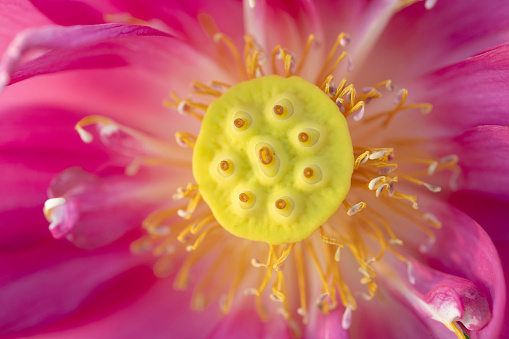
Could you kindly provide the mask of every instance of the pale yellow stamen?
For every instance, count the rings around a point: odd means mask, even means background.
[[[240,76],[243,80],[247,80],[246,71],[245,73],[243,62],[239,52],[237,48],[231,39],[227,36],[221,33],[217,33],[215,34],[214,35],[214,41],[217,42],[222,42],[228,49],[233,57],[235,63],[238,69],[238,71]]]

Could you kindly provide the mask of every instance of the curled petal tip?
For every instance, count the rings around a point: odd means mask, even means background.
[[[425,4],[424,5],[427,10],[431,10],[436,5],[437,1],[438,0],[425,0]]]
[[[6,71],[1,71],[0,74],[0,94],[2,93],[4,89],[10,81],[10,76],[8,72]]]

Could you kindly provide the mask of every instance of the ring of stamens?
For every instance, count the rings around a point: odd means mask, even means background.
[[[209,174],[216,179],[216,187],[195,177],[199,184],[178,191],[179,198],[188,197],[191,201],[186,209],[177,211],[186,217],[194,211],[202,193],[209,207],[227,210],[231,219],[240,218],[249,228],[270,224],[269,231],[276,233],[280,231],[277,226],[288,221],[287,226],[300,218],[307,220],[302,201],[312,201],[319,205],[321,200],[307,193],[321,185],[309,179],[320,177],[328,185],[328,178],[336,173],[329,172],[330,164],[305,158],[327,148],[331,134],[321,127],[326,123],[295,126],[284,110],[289,102],[295,104],[295,116],[301,117],[302,107],[294,93],[272,93],[273,98],[264,98],[262,113],[251,103],[241,102],[234,108],[226,107],[222,114],[222,123],[212,127],[206,127],[211,110],[205,115],[203,142],[181,137],[192,147],[196,145],[193,165],[207,153],[200,150],[200,143],[213,141],[206,151],[214,155],[209,163],[221,172],[231,171],[235,163],[235,174],[228,177]],[[376,290],[376,270],[369,264],[380,259],[385,250],[389,250],[401,260],[407,260],[392,247],[403,243],[392,230],[388,220],[361,201],[351,206],[344,200],[347,218],[341,219],[339,213],[335,214],[315,233],[316,237],[302,239],[301,243],[292,243],[300,239],[287,239],[288,244],[278,245],[276,238],[264,238],[248,233],[237,232],[225,218],[217,215],[196,216],[192,225],[176,226],[179,241],[185,242],[190,234],[201,234],[185,248],[195,251],[206,235],[222,226],[232,233],[250,239],[268,242],[270,250],[265,264],[253,259],[253,267],[265,267],[266,273],[258,288],[247,290],[257,296],[257,308],[261,317],[266,317],[261,300],[262,294],[273,277],[271,298],[283,304],[280,310],[290,325],[292,321],[284,290],[293,276],[285,272],[283,284],[283,263],[291,254],[295,259],[301,306],[296,310],[306,324],[309,299],[306,293],[309,261],[315,266],[323,286],[315,305],[325,314],[337,305],[339,297],[346,308],[341,326],[346,330],[349,325],[352,310],[356,309],[355,292],[342,279],[339,265],[342,248],[350,249],[362,275],[361,283],[367,287],[367,293],[361,294],[368,299],[373,298]],[[376,197],[396,198],[394,204],[381,200],[391,211],[418,222],[418,226],[433,240],[433,233],[426,229],[426,222],[437,228],[442,224],[430,213],[422,213],[404,204],[410,202],[416,207],[416,197],[396,192],[392,184],[398,177],[390,175],[398,166],[391,162],[394,158],[393,149],[355,149],[356,157],[353,185],[374,191]],[[342,45],[347,36],[341,34],[323,66],[323,71],[317,79],[316,84],[324,91],[345,117],[352,114],[355,121],[362,119],[365,104],[381,95],[376,89],[383,86],[392,91],[391,81],[383,82],[358,95],[353,85],[347,85],[344,78],[337,86],[330,75],[325,74],[328,69],[335,69],[337,62],[329,68],[338,45]],[[257,52],[251,39],[246,38],[246,57],[247,79],[263,72]],[[227,312],[244,273],[247,249],[239,257],[235,279],[222,307],[223,312]],[[272,124],[274,120],[287,124],[279,130],[289,130],[290,146],[278,138],[268,137],[267,129],[259,127]],[[450,164],[445,158],[439,161],[425,159],[411,160],[429,165],[426,175],[442,169],[459,170],[456,163]],[[175,286],[182,288],[187,282],[190,266],[198,259],[190,255],[179,272]],[[403,98],[396,109],[381,113],[379,117],[388,117],[385,126],[397,111],[410,108],[430,108],[427,104],[404,105],[405,91]],[[279,48],[288,77],[295,71],[295,61],[291,53]],[[212,94],[218,97],[231,94],[221,92],[230,85],[221,84],[221,90],[200,84],[200,93]],[[381,246],[380,252],[371,258],[371,250],[362,239],[365,235],[374,238]],[[223,130],[217,126],[228,126],[225,144],[240,143],[239,148],[229,147],[214,141]],[[436,187],[413,177],[399,174],[400,178],[438,192]],[[288,176],[296,186],[291,190],[279,185]],[[229,249],[214,259],[215,267],[229,255]],[[146,227],[154,237],[161,229],[148,222]],[[249,224],[246,220],[258,218],[262,214],[271,218]],[[197,105],[187,100],[180,106],[189,110]],[[162,246],[156,252],[168,251],[172,253],[174,247]],[[282,161],[276,166],[267,166],[268,159]],[[210,202],[215,198],[226,203],[219,207]],[[224,35],[219,38],[230,47],[234,45]],[[257,139],[248,144],[238,136]],[[314,38],[310,36],[306,50],[306,56]],[[317,248],[315,240],[321,236],[323,244]],[[292,196],[299,198],[302,191],[306,192],[304,199],[293,200]],[[196,166],[205,168],[210,157]],[[300,163],[289,165],[289,160],[298,158]],[[204,302],[196,297],[196,303],[203,309]],[[342,232],[334,226],[340,224],[348,232]],[[263,170],[271,167],[277,167],[276,173]],[[211,268],[205,277],[211,277],[216,268]],[[293,208],[299,217],[291,220]],[[233,191],[225,195],[225,185]],[[296,68],[300,70],[304,63],[302,59]],[[208,195],[212,191],[219,193],[216,197]],[[334,147],[334,156],[342,157]],[[321,257],[316,253],[319,248],[323,249]],[[214,238],[208,246],[218,243]],[[364,119],[368,124],[375,119]],[[313,260],[304,260],[305,254]],[[164,257],[159,263],[164,263],[168,257]],[[272,274],[273,270],[278,271],[275,278]],[[204,258],[208,251],[199,254]],[[357,225],[367,230],[366,234]],[[260,244],[249,242],[254,247]],[[338,61],[346,56],[342,53]],[[203,278],[207,283],[212,279]]]

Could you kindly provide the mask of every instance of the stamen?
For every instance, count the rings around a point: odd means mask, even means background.
[[[193,91],[194,94],[210,95],[216,97],[220,97],[223,93],[219,90],[210,86],[208,86],[204,84],[197,81],[194,81],[192,85]]]
[[[215,33],[213,39],[214,37],[214,42],[221,42],[228,48],[232,55],[237,66],[239,74],[243,80],[247,80],[246,74],[244,70],[244,65],[238,50],[237,49],[235,45],[231,39],[225,35],[221,33]]]
[[[221,305],[221,310],[223,314],[227,314],[230,310],[233,302],[234,297],[242,280],[244,276],[245,268],[245,260],[247,256],[247,249],[245,249],[241,255],[238,261],[235,278],[229,290],[225,300]]]
[[[309,242],[305,242],[306,249],[307,249],[318,272],[324,289],[327,295],[331,295],[331,291],[325,275],[324,271],[323,271],[315,251],[312,246]],[[324,295],[323,293],[322,296]]]
[[[189,133],[185,132],[176,132],[175,137],[175,139],[178,145],[185,148],[185,147],[189,147],[194,148],[197,138],[197,137]]]
[[[204,240],[208,234],[219,229],[221,229],[221,226],[218,225],[218,226],[213,227],[206,230],[201,234],[200,235],[193,245],[190,245],[186,247],[186,249],[188,252],[195,251],[198,247]]]
[[[299,291],[300,303],[300,307],[297,311],[303,318],[303,323],[306,324],[308,320],[307,317],[306,280],[306,274],[304,266],[302,248],[302,244],[297,244],[295,255],[295,259],[297,271],[297,276]]]
[[[385,111],[365,119],[366,122],[371,122],[377,120],[382,117],[386,117],[382,125],[386,127],[395,115],[397,113],[401,111],[410,109],[419,108],[424,115],[430,113],[433,107],[431,104],[425,103],[414,104],[404,105],[408,94],[408,92],[406,89],[402,89],[397,93],[395,101],[398,106],[394,109],[389,111]]]
[[[352,309],[348,307],[346,307],[342,317],[342,321],[341,323],[342,327],[345,331],[349,329],[351,324],[352,313]]]
[[[319,83],[319,80],[323,78],[324,77],[323,75],[328,66],[336,53],[337,49],[340,45],[342,46],[346,45],[349,40],[349,36],[345,33],[341,32],[338,36],[336,40],[327,57],[323,63],[322,69],[318,72],[318,75],[315,81],[315,83]],[[330,74],[333,72],[329,72],[326,74]],[[336,67],[331,68],[334,70],[335,68]]]
[[[288,248],[282,252],[281,256],[279,257],[273,267],[276,271],[280,271],[280,267],[286,260],[292,251],[294,247],[295,244],[293,243],[291,244],[290,244]]]
[[[203,114],[196,112],[195,109],[199,109],[205,112],[207,108],[207,105],[192,102],[188,99],[180,99],[176,93],[170,92],[171,100],[164,100],[163,103],[166,107],[176,109],[178,113],[185,116],[189,115],[195,118],[199,121],[203,121]]]
[[[355,205],[348,209],[347,214],[348,216],[352,216],[354,215],[366,207],[366,203],[364,202],[360,202],[356,204]]]
[[[432,192],[436,193],[441,191],[441,187],[429,184],[413,177],[406,175],[401,175],[399,176],[409,181],[418,185],[421,185],[425,187]]]
[[[198,190],[198,192],[189,202],[186,210],[178,210],[177,213],[180,217],[188,220],[196,208],[201,199],[201,194]]]
[[[194,235],[198,234],[203,228],[205,226],[211,222],[216,220],[212,214],[204,218],[198,222],[194,224],[190,227],[190,233]]]
[[[300,61],[297,67],[296,66],[295,74],[300,74],[301,71],[304,66],[309,53],[312,45],[315,40],[315,36],[312,34],[311,33],[308,37],[308,38],[304,52]]]

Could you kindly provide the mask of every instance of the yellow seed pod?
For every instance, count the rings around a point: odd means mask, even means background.
[[[196,142],[193,157],[193,174],[204,199],[211,209],[214,216],[224,229],[237,236],[274,245],[298,242],[308,237],[335,212],[349,191],[354,162],[352,145],[346,121],[336,104],[316,86],[299,77],[284,78],[279,76],[271,75],[243,82],[230,88],[210,105],[204,118],[201,130]]]

